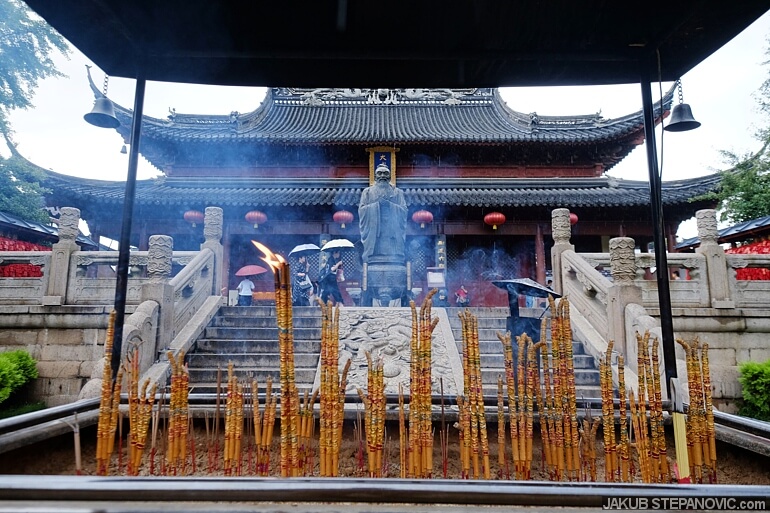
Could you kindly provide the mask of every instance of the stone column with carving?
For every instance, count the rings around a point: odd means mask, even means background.
[[[218,207],[206,207],[204,221],[204,241],[201,245],[201,249],[207,248],[213,250],[215,257],[213,283],[211,295],[222,295],[224,268],[223,247],[221,243],[223,230],[223,209]]]
[[[640,287],[635,284],[636,270],[635,239],[627,237],[616,237],[609,240],[610,261],[613,284],[608,288],[607,307],[608,329],[608,339],[614,341],[615,347],[624,357],[627,366],[635,370],[636,364],[635,352],[630,351],[628,337],[630,336],[626,331],[626,307],[630,304],[642,304],[642,292]]]
[[[724,251],[718,243],[718,234],[716,210],[712,209],[704,209],[696,212],[696,220],[700,246],[695,250],[704,256],[706,261],[708,286],[710,300],[712,308],[735,308],[734,302],[730,297],[727,260]]]
[[[75,241],[79,233],[80,210],[72,207],[61,207],[58,227],[59,241],[52,246],[51,264],[48,270],[48,280],[47,293],[42,299],[42,304],[46,306],[52,306],[66,304],[66,298],[69,274],[69,268],[72,254],[80,249]]]
[[[553,290],[559,294],[563,293],[562,271],[561,264],[561,254],[565,251],[570,250],[574,251],[574,245],[570,244],[571,232],[571,226],[569,217],[570,213],[568,209],[564,208],[560,208],[552,210],[552,236],[554,244],[551,250],[551,259],[553,274]]]
[[[149,237],[148,259],[147,270],[149,281],[142,286],[141,297],[142,302],[150,300],[157,302],[159,306],[158,332],[156,347],[152,348],[153,352],[153,361],[158,352],[168,348],[175,335],[174,330],[174,288],[168,283],[171,277],[173,246],[173,238],[165,235],[154,235]]]

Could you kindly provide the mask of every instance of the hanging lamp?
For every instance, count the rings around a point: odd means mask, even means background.
[[[420,228],[424,228],[426,223],[431,223],[433,220],[433,215],[430,211],[424,210],[417,210],[412,216],[413,222],[420,224]]]
[[[342,226],[340,227],[344,229],[346,224],[352,222],[355,216],[350,212],[346,210],[341,210],[333,213],[333,220],[338,223]]]
[[[195,210],[187,210],[183,216],[184,220],[192,225],[192,227],[196,227],[197,223],[202,223],[204,220],[204,215],[202,212]]]
[[[253,225],[256,230],[260,224],[264,224],[267,220],[267,216],[263,212],[256,210],[246,212],[245,216],[245,220]]]
[[[498,226],[504,224],[507,218],[502,213],[498,212],[491,212],[486,214],[484,218],[484,222],[488,225],[492,226],[493,230],[497,230]]]

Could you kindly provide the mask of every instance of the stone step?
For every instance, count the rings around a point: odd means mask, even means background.
[[[486,354],[482,353],[480,356],[480,361],[482,369],[491,367],[498,368],[504,368],[505,363],[503,354]],[[573,369],[583,369],[596,370],[593,357],[589,355],[582,354],[573,355]]]
[[[576,398],[579,402],[584,399],[593,399],[600,403],[601,403],[601,387],[598,385],[576,385]],[[482,387],[483,395],[486,397],[497,397],[497,391],[496,380],[494,386],[484,384]],[[507,398],[507,391],[504,387],[504,394]],[[537,408],[536,401],[535,403],[535,409]]]
[[[504,332],[506,328],[507,324],[506,318],[478,318],[478,327],[481,329],[496,329]],[[459,317],[449,317],[449,323],[454,332],[456,330],[461,330],[462,322]]]
[[[596,386],[600,386],[600,376],[598,370],[588,369],[575,369],[574,373],[576,386],[591,385]],[[482,382],[484,385],[491,384],[497,384],[497,379],[499,375],[505,376],[505,368],[482,368]],[[543,381],[541,371],[541,384]]]
[[[278,340],[278,329],[276,325],[272,327],[249,328],[247,327],[205,327],[202,338],[243,340]],[[316,339],[320,340],[321,336],[321,326],[314,328],[305,328],[301,327],[292,329],[293,335],[295,339],[310,340]]]
[[[222,306],[217,315],[229,317],[268,317],[275,318],[276,314],[276,310],[275,306],[252,306],[248,307],[230,306]],[[293,307],[293,317],[320,317],[320,308],[312,305],[307,307]]]
[[[276,352],[252,353],[231,353],[217,354],[199,353],[200,352],[188,355],[188,363],[190,368],[216,367],[226,368],[231,361],[234,365],[235,369],[256,367],[263,368],[278,368],[280,365],[280,354]],[[298,367],[314,367],[318,365],[319,353],[306,353],[294,352],[294,364]]]
[[[504,354],[502,343],[498,340],[479,340],[479,350],[480,354]],[[585,354],[585,353],[582,343],[578,341],[572,341],[573,352],[573,356]],[[462,355],[462,339],[455,338],[458,350]],[[514,355],[518,354],[517,346],[514,346]]]
[[[221,354],[236,353],[247,353],[276,352],[278,345],[277,339],[262,340],[258,339],[254,340],[212,339],[202,338],[197,340],[195,351],[190,354],[200,353],[209,355],[212,353]],[[294,343],[294,347],[295,353],[311,353],[320,354],[321,346],[320,340],[303,340],[295,338]]]
[[[234,328],[277,328],[277,323],[275,317],[269,317],[257,316],[253,317],[247,316],[218,316],[212,319],[208,326],[211,327]],[[292,324],[293,328],[321,328],[322,321],[320,314],[317,316],[295,316],[292,320]]]
[[[251,382],[252,379],[256,379],[263,387],[267,380],[268,376],[272,377],[274,390],[280,391],[280,384],[279,369],[277,365],[275,368],[266,369],[261,367],[234,367],[234,374],[239,381]],[[208,366],[206,367],[189,369],[190,379],[190,386],[197,389],[205,385],[216,384],[217,378],[218,368]],[[295,381],[298,386],[303,385],[308,388],[313,384],[316,372],[316,367],[295,367]],[[220,371],[224,383],[227,378],[226,367]]]
[[[479,324],[486,320],[505,325],[510,314],[509,309],[500,307],[501,308],[493,308],[491,315],[477,316]],[[550,320],[550,312],[546,312],[543,316],[543,309],[529,308],[521,307],[519,311],[519,316],[527,318],[538,318],[545,317]],[[460,327],[462,322],[459,316],[461,309],[451,308],[447,311],[452,328]]]

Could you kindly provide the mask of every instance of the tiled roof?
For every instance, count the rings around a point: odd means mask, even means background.
[[[30,232],[34,232],[45,238],[52,239],[58,238],[58,227],[31,221],[28,221],[6,212],[0,212],[0,224],[15,230],[20,230]],[[82,245],[96,247],[96,243],[88,237],[79,232],[76,241]]]
[[[226,115],[194,115],[173,113],[166,119],[143,117],[142,136],[145,141],[182,143],[199,142],[219,143],[232,142],[302,144],[386,144],[425,143],[478,144],[521,144],[525,143],[582,145],[616,141],[643,134],[643,117],[641,111],[614,119],[605,119],[599,113],[579,116],[545,116],[534,113],[520,113],[509,108],[502,99],[497,89],[316,89],[272,88],[256,111],[242,114],[236,112]],[[116,105],[116,113],[122,124],[118,130],[126,139],[129,135],[132,111]],[[673,95],[673,88],[662,99],[666,109],[670,108]],[[656,104],[656,117],[660,115],[660,105]]]
[[[443,179],[429,184],[427,180],[408,179],[398,180],[408,205],[446,205],[482,207],[493,206],[498,207],[616,207],[648,205],[650,200],[648,182],[622,180],[609,177],[585,179],[502,179],[480,180]],[[311,180],[296,180],[292,182],[264,180],[239,181],[195,182],[162,178],[138,181],[136,185],[136,204],[144,205],[295,206],[322,205],[353,206],[358,204],[362,190],[367,184],[360,180],[329,181],[322,183]],[[122,204],[125,183],[76,178],[47,171],[46,185],[54,190],[55,197],[102,204]],[[715,189],[721,180],[719,174],[694,179],[666,182],[662,186],[663,205],[684,204],[694,197]]]
[[[745,237],[750,237],[759,234],[767,234],[770,230],[770,216],[764,216],[764,217],[742,222],[736,224],[719,230],[717,240],[720,243],[728,242],[736,240],[740,240]],[[700,245],[700,237],[693,237],[684,240],[676,245],[676,249],[689,249]]]

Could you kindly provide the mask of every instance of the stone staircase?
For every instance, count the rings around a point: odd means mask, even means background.
[[[496,397],[498,376],[505,378],[504,358],[503,347],[497,336],[498,332],[504,334],[507,330],[508,308],[470,308],[471,312],[477,316],[479,328],[479,346],[484,396]],[[576,395],[578,401],[582,399],[601,399],[600,380],[599,372],[593,357],[585,352],[582,342],[573,340],[573,362],[575,375]],[[461,321],[458,316],[459,308],[448,308],[448,314],[458,350],[462,355],[462,338]],[[533,309],[530,313],[527,309],[521,308],[522,314],[540,315],[542,309]],[[550,353],[550,317],[548,317],[547,334],[548,347]],[[512,334],[514,338],[514,343],[516,334]]]
[[[214,393],[219,368],[223,387],[226,383],[228,362],[232,361],[239,380],[248,382],[256,378],[261,389],[270,375],[277,388],[279,377],[279,356],[277,344],[278,338],[274,306],[254,306],[250,307],[222,307],[206,328],[187,357],[192,391],[196,393]],[[471,308],[478,319],[483,386],[485,396],[495,397],[497,393],[497,376],[505,374],[502,344],[497,337],[497,332],[505,333],[508,308]],[[321,321],[320,310],[315,307],[294,308],[295,376],[299,390],[312,388],[320,355],[320,337]],[[599,374],[592,356],[586,354],[580,341],[573,341],[576,394],[578,399],[600,398]],[[458,351],[462,355],[461,324],[457,308],[448,308],[447,313]]]
[[[215,391],[218,369],[221,369],[222,387],[226,384],[228,362],[233,361],[236,375],[240,381],[257,380],[261,389],[265,386],[268,376],[272,377],[275,391],[279,385],[279,367],[278,334],[275,308],[271,306],[234,307],[223,306],[205,329],[187,358],[190,375],[191,391],[195,393],[211,393]],[[295,376],[298,389],[310,388],[313,383],[320,355],[321,324],[320,309],[313,307],[300,307],[293,310]]]

